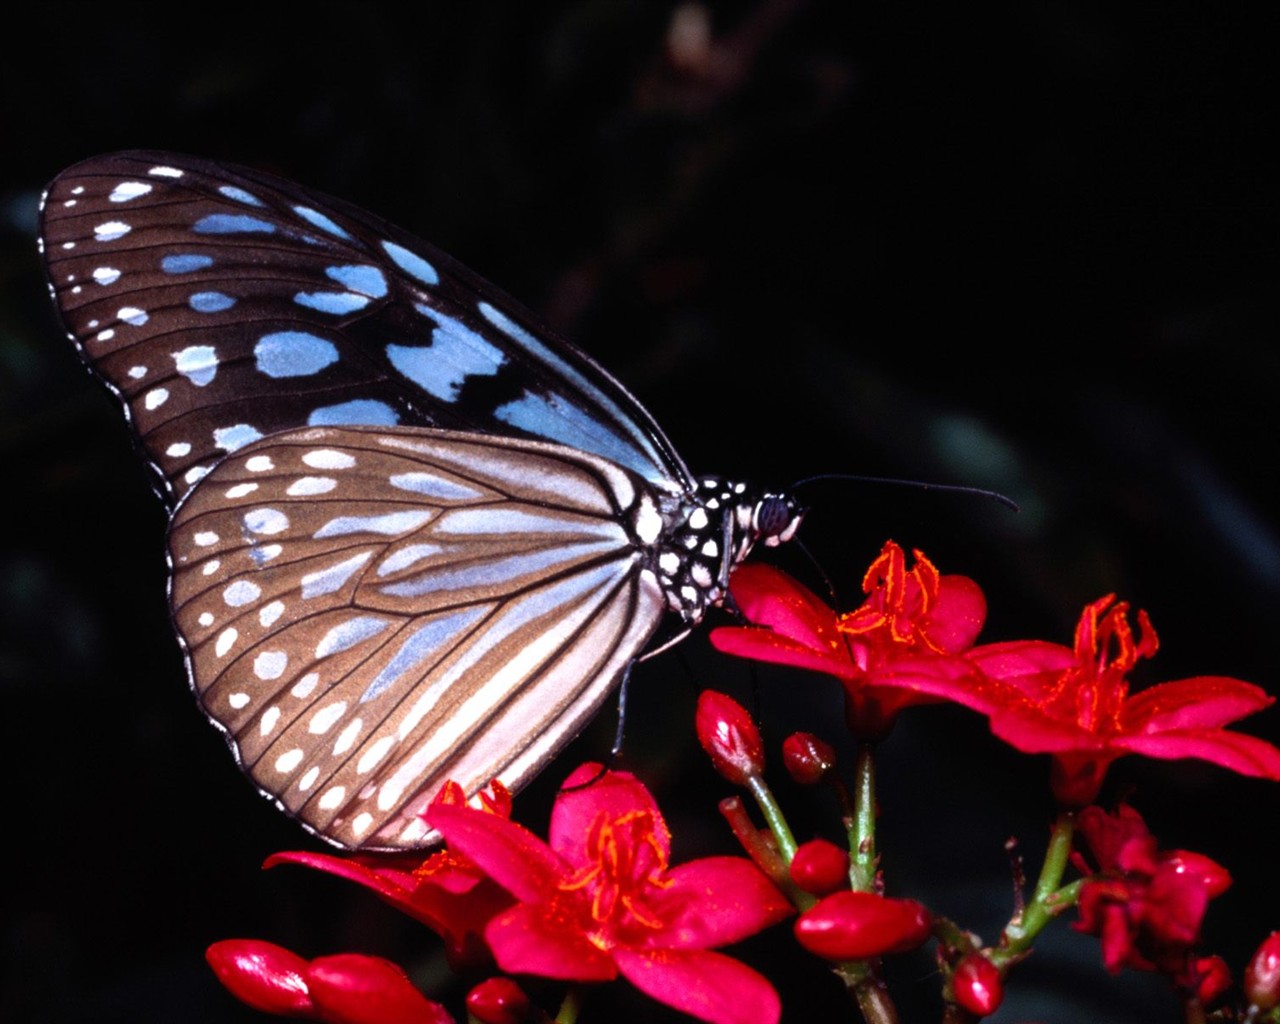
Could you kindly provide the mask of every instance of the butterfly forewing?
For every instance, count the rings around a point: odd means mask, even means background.
[[[181,503],[171,525],[172,607],[198,699],[223,729],[253,780],[311,829],[343,845],[390,849],[421,845],[431,838],[419,815],[447,777],[473,792],[495,776],[514,788],[542,766],[590,717],[659,623],[664,599],[651,574],[640,572],[644,552],[628,525],[656,500],[644,480],[604,460],[558,446],[437,431],[317,428],[283,433],[249,445],[220,462]]]
[[[357,208],[263,173],[172,154],[136,152],[93,158],[66,171],[51,184],[42,209],[42,243],[54,298],[74,340],[95,372],[117,393],[171,504],[188,491],[220,458],[272,433],[309,425],[435,426],[552,441],[595,453],[636,472],[658,488],[677,491],[692,485],[688,472],[649,415],[615,379],[578,350],[547,332],[527,311],[438,250]]]

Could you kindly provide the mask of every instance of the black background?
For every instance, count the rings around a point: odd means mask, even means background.
[[[34,37],[8,36],[0,74],[0,509],[0,740],[3,744],[0,1018],[54,1023],[260,1020],[221,991],[201,961],[208,942],[240,935],[273,939],[310,956],[353,949],[393,957],[460,1015],[463,986],[439,983],[438,941],[351,885],[292,868],[258,872],[270,851],[316,845],[247,787],[190,700],[164,605],[163,518],[113,402],[81,369],[49,305],[32,238],[38,189],[62,167],[98,152],[142,145],[254,164],[362,204],[434,241],[530,305],[620,376],[646,403],[692,467],[781,485],[812,472],[845,471],[999,488],[1023,504],[1017,516],[981,500],[862,485],[814,487],[805,541],[849,603],[866,564],[889,536],[982,583],[992,609],[984,640],[1041,637],[1065,642],[1083,603],[1113,590],[1151,612],[1164,649],[1140,680],[1225,673],[1275,689],[1280,545],[1276,535],[1277,331],[1276,15],[1230,5],[1118,5],[1049,0],[983,6],[916,3],[708,3],[712,47],[673,62],[669,3],[420,3],[395,14],[374,5],[41,5]],[[1014,757],[962,711],[926,709],[907,719],[884,751],[881,836],[889,892],[918,897],[993,940],[1010,909],[1004,839],[1017,835],[1034,865],[1050,819],[1043,760]],[[1275,787],[1209,766],[1129,761],[1114,767],[1107,797],[1128,791],[1166,846],[1200,849],[1229,866],[1237,884],[1209,910],[1206,945],[1239,966],[1279,918],[1274,853]],[[750,695],[745,666],[710,654],[703,634],[635,672],[628,758],[670,813],[678,859],[733,850],[713,806],[730,788],[705,767],[691,735],[693,695],[706,684]],[[1179,1012],[1160,979],[1102,974],[1096,943],[1059,922],[1014,979],[1000,1021],[1175,1020]],[[785,927],[739,951],[780,985],[788,1020],[850,1018],[838,983],[790,947]],[[763,671],[757,705],[772,744],[798,726],[839,733],[836,685],[819,676]],[[601,722],[516,805],[536,827],[558,780],[577,762],[606,752],[613,722]],[[894,967],[906,1021],[936,1019],[937,979],[925,954]],[[582,1019],[660,1020],[664,1011],[619,984],[593,994]],[[778,781],[800,836],[837,833],[830,804]],[[1274,710],[1244,728],[1280,739]],[[799,554],[773,559],[813,582]]]

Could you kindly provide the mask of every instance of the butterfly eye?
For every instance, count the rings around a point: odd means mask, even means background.
[[[50,185],[41,209],[41,244],[52,293],[70,336],[93,371],[119,399],[172,517],[170,525],[171,608],[195,694],[259,789],[320,836],[347,848],[400,849],[433,841],[421,813],[447,779],[474,793],[494,778],[514,789],[545,765],[597,710],[669,611],[692,625],[723,596],[728,572],[758,538],[771,545],[792,536],[801,515],[791,499],[770,495],[758,503],[742,486],[694,478],[644,408],[603,367],[542,328],[534,316],[439,250],[353,206],[257,171],[174,154],[137,152],[96,157],[67,170]]]

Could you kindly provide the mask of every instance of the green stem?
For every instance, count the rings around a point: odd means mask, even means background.
[[[788,866],[795,855],[797,844],[782,811],[762,777],[754,776],[747,780],[748,786],[777,842],[779,851]]]
[[[567,990],[558,1013],[555,1019],[556,1024],[576,1024],[585,996],[585,988],[580,985],[572,985]]]
[[[993,951],[991,958],[996,965],[1002,967],[1028,950],[1035,938],[1051,920],[1076,901],[1080,886],[1079,881],[1063,887],[1061,883],[1068,863],[1074,828],[1074,813],[1069,811],[1061,811],[1055,823],[1043,865],[1030,903],[1006,927],[998,948]]]
[[[849,833],[849,843],[852,856],[851,877],[852,888],[856,891],[873,892],[877,865],[875,838],[876,800],[875,791],[875,762],[874,749],[869,743],[859,745],[855,773],[854,812]]]

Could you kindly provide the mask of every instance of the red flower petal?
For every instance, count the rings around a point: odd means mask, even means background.
[[[615,955],[623,975],[638,988],[653,998],[710,1024],[777,1024],[781,1011],[780,1000],[772,986],[764,977],[740,962],[724,955],[707,951],[650,950],[642,952],[618,950]]]
[[[444,836],[450,848],[462,852],[496,882],[519,900],[536,900],[557,886],[567,875],[566,867],[551,849],[532,833],[515,823],[469,807],[437,806],[428,811],[428,823]]]
[[[968,577],[957,575],[948,575],[940,577],[937,603],[929,616],[927,631],[930,641],[942,651],[958,654],[972,647],[984,624],[987,608],[985,597],[977,583]]]
[[[750,861],[740,857],[721,856],[698,859],[672,868],[666,877],[666,887],[653,899],[653,908],[664,924],[645,945],[651,948],[661,946],[689,949],[706,949],[738,942],[784,919],[793,913],[792,905],[763,873]]]
[[[356,954],[340,954],[316,959],[311,964],[308,977],[312,998],[325,1024],[453,1024],[452,1018],[441,1006],[428,1000],[411,982],[400,967],[380,958]]]
[[[1264,690],[1250,683],[1226,677],[1196,677],[1152,686],[1129,697],[1125,703],[1123,719],[1150,731],[1157,731],[1203,728],[1219,728],[1269,707],[1275,701]]]
[[[473,866],[465,866],[446,853],[431,854],[424,862],[419,856],[370,858],[333,856],[319,853],[292,851],[273,855],[264,862],[264,869],[284,863],[298,864],[341,877],[369,888],[390,905],[428,926],[444,939],[450,963],[456,966],[482,962],[489,957],[482,939],[484,927],[495,914],[512,904],[512,897]]]
[[[307,982],[308,962],[287,949],[265,941],[249,939],[233,939],[213,943],[206,952],[206,959],[221,983],[238,999],[257,1010],[280,1016],[307,1017],[315,1013]]]
[[[1194,758],[1209,761],[1243,775],[1280,781],[1280,751],[1270,743],[1249,735],[1216,729],[1212,730],[1192,730],[1123,737],[1114,741],[1114,745],[1129,751],[1160,759]]]
[[[824,839],[814,839],[802,844],[797,848],[789,869],[792,881],[804,891],[820,896],[827,895],[848,887],[850,862],[848,851]]]
[[[654,824],[652,837],[665,858],[670,856],[670,836],[658,806],[649,790],[630,773],[617,771],[601,772],[601,766],[589,762],[577,768],[564,782],[554,804],[548,833],[550,848],[574,869],[592,860],[585,844],[596,821],[602,815],[614,820],[637,814],[649,814]]]
[[[498,964],[505,972],[530,974],[556,979],[588,982],[613,980],[617,974],[614,958],[591,942],[578,923],[557,913],[554,906],[520,904],[495,918],[486,929],[486,938]]]

